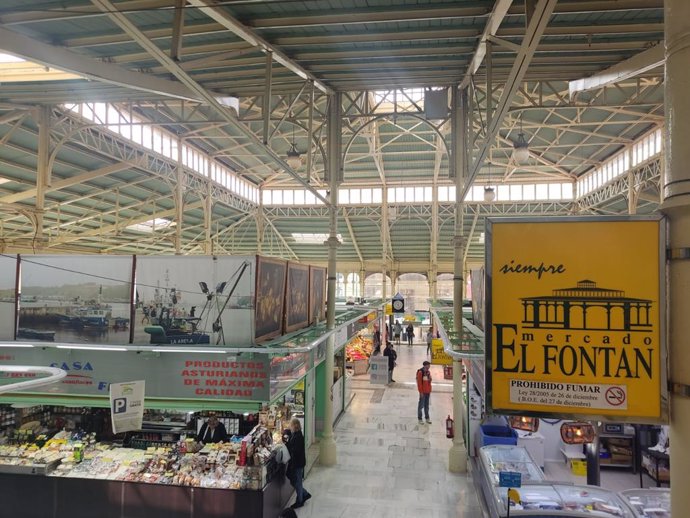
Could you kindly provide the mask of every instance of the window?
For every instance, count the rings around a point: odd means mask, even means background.
[[[294,203],[297,205],[304,205],[305,201],[305,191],[303,190],[296,190],[295,192]]]
[[[353,204],[360,204],[360,190],[358,189],[351,189],[350,192],[350,203]]]
[[[339,189],[338,194],[338,200],[339,204],[348,204],[350,203],[349,190],[347,189]]]
[[[561,194],[561,184],[549,184],[549,200],[556,200],[561,199],[562,195]]]
[[[125,112],[119,106],[105,103],[63,104],[65,109],[77,114],[92,122],[104,125],[111,131],[124,137],[147,149],[176,162],[178,161],[178,137],[153,125],[148,121]],[[224,166],[211,160],[205,153],[191,145],[183,144],[181,158],[183,165],[200,175],[211,179],[227,188],[234,193],[250,201],[257,203],[260,197],[257,187],[247,181],[240,181],[235,172]]]

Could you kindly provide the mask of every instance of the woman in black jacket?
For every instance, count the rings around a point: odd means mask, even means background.
[[[396,365],[397,355],[396,351],[395,351],[391,342],[387,342],[383,354],[384,356],[388,357],[388,363],[389,383],[394,383],[395,381],[393,378],[393,371]]]
[[[287,447],[290,454],[290,460],[287,467],[286,474],[291,484],[294,488],[296,492],[296,501],[291,507],[294,509],[302,507],[307,500],[312,496],[303,486],[304,471],[306,464],[305,439],[302,432],[301,423],[297,418],[293,418],[290,423],[291,435],[287,443]]]

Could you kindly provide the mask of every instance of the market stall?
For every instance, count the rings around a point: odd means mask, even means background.
[[[236,348],[176,346],[82,346],[67,344],[4,344],[3,361],[10,364],[58,365],[69,373],[48,392],[15,392],[2,395],[0,416],[6,432],[0,442],[0,481],[3,485],[4,509],[22,509],[15,515],[59,518],[92,517],[95,508],[100,516],[133,517],[147,508],[146,517],[237,516],[276,517],[293,493],[275,456],[281,445],[281,432],[293,416],[301,420],[306,435],[314,437],[315,404],[304,405],[324,393],[308,381],[325,363],[325,340],[341,328],[354,324],[371,310],[349,309],[338,312],[334,332],[319,324],[256,347]],[[140,430],[124,436],[109,433],[110,415],[108,393],[109,384],[137,378],[146,381],[146,416]],[[200,428],[212,413],[222,423],[228,440],[217,444],[200,444]],[[47,498],[26,501],[25,495],[40,491]],[[28,407],[31,412],[18,414],[14,406]]]

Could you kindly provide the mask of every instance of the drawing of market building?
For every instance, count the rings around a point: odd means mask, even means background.
[[[584,330],[630,331],[650,331],[652,326],[650,322],[650,311],[653,301],[645,299],[627,297],[624,291],[598,287],[595,281],[588,280],[578,281],[576,287],[553,290],[551,296],[528,297],[521,299],[524,311],[523,324],[529,328],[542,328]]]

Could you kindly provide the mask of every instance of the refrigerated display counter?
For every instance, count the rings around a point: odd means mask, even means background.
[[[634,489],[623,491],[620,493],[628,503],[635,513],[635,516],[639,518],[671,518],[671,500],[670,489],[666,488],[652,488],[648,489]]]
[[[510,516],[523,517],[555,518],[559,517],[578,518],[637,518],[623,498],[611,491],[596,487],[551,483],[547,482],[543,473],[533,460],[525,448],[520,446],[492,445],[480,448],[479,465],[482,491],[485,498],[490,516],[498,518],[508,517],[508,488],[499,487],[499,472],[504,471],[519,472],[522,476],[522,486],[518,490],[520,497],[520,503],[510,502]]]

